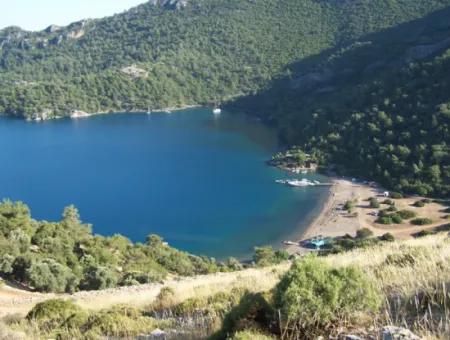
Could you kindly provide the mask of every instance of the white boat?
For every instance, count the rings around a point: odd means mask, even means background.
[[[173,113],[169,110],[166,110],[165,112],[166,114],[170,114]]]
[[[152,113],[150,107],[148,107],[148,109],[147,114],[150,115]]]
[[[312,186],[321,185],[321,183],[317,181],[312,182],[312,181],[309,180],[304,178],[300,180],[296,179],[276,180],[275,182],[279,184],[286,185],[293,187],[303,187]]]
[[[219,108],[214,108],[213,111],[214,114],[221,114],[222,112],[223,111]]]
[[[306,179],[301,179],[303,180],[293,180],[287,181],[287,185],[294,187],[300,187],[313,186],[316,184]]]

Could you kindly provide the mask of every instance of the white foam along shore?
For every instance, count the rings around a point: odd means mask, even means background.
[[[33,117],[26,120],[31,121],[44,121],[56,119],[66,118],[68,117],[73,119],[86,118],[99,115],[119,113],[145,113],[148,111],[139,109],[140,110],[115,111],[111,110],[94,112],[87,112],[80,110],[75,110],[64,116],[52,116],[49,112],[35,113]],[[200,105],[182,105],[184,106],[179,106],[163,108],[155,109],[151,111],[155,113],[172,112],[180,111],[188,109],[203,107]]]

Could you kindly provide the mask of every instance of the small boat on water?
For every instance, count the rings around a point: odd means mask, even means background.
[[[276,180],[275,181],[276,183],[293,187],[306,187],[325,186],[331,186],[334,184],[332,183],[325,183],[317,181],[318,180],[311,181],[305,178],[304,178],[300,180],[296,179]]]
[[[221,112],[223,111],[219,108],[217,107],[213,109],[213,113],[216,115],[223,113]]]
[[[166,115],[167,114],[170,114],[173,113],[169,110],[165,110]]]
[[[150,115],[152,113],[150,107],[148,107],[148,109],[147,114]]]
[[[313,186],[316,184],[306,179],[301,179],[303,180],[295,180],[287,181],[287,185],[288,185],[292,187],[300,187]]]

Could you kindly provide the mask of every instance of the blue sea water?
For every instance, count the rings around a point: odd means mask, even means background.
[[[265,162],[278,147],[274,132],[261,124],[238,115],[225,113],[216,118],[208,109],[200,108],[175,112],[171,115],[160,113],[150,115],[129,113],[97,116],[76,120],[64,119],[37,123],[5,118],[0,118],[0,142],[2,146],[0,168],[0,197],[23,201],[30,206],[34,219],[59,220],[64,207],[73,204],[79,209],[84,222],[93,224],[94,232],[103,235],[123,234],[134,241],[144,241],[148,234],[159,234],[173,246],[190,252],[222,258],[230,256],[243,257],[251,253],[254,246],[270,244],[279,246],[282,239],[288,238],[309,223],[327,196],[328,188],[291,188],[274,183],[276,179],[288,177],[283,171],[266,166]],[[325,180],[320,175],[299,175],[312,179]]]

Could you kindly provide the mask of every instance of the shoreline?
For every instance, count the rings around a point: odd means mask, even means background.
[[[27,118],[23,117],[26,121],[35,122],[41,122],[62,119],[66,118],[71,119],[83,119],[92,117],[96,116],[112,114],[129,113],[135,113],[150,114],[144,109],[135,109],[137,110],[118,111],[112,110],[100,111],[92,113],[79,110],[74,110],[71,114],[65,115],[52,116],[47,118]],[[206,108],[208,106],[198,105],[181,105],[183,106],[178,106],[163,108],[154,109],[149,113],[158,113],[171,112],[169,113],[190,109],[204,107]],[[4,114],[7,116],[9,114]]]
[[[377,189],[365,184],[356,183],[344,178],[332,177],[330,179],[332,185],[329,190],[328,195],[317,215],[307,227],[300,230],[293,234],[293,242],[297,243],[317,236],[330,237],[335,237],[342,236],[346,234],[355,235],[357,230],[361,228],[361,220],[357,217],[351,217],[346,213],[342,211],[342,205],[348,200],[360,199],[367,196],[376,195]],[[290,245],[285,245],[282,247],[291,254],[310,252],[311,250],[296,244]]]
[[[308,253],[316,250],[302,247],[301,242],[315,237],[334,238],[348,235],[355,237],[358,230],[364,228],[369,229],[376,238],[389,233],[397,239],[411,239],[417,232],[433,230],[438,227],[448,224],[448,218],[442,213],[443,205],[433,202],[419,208],[414,206],[415,202],[425,198],[416,196],[408,196],[398,199],[394,199],[396,209],[414,212],[417,217],[427,217],[432,220],[432,224],[422,225],[414,225],[406,218],[402,223],[385,225],[377,223],[378,213],[389,206],[381,202],[386,198],[384,189],[378,185],[347,178],[333,176],[329,178],[333,184],[330,189],[327,197],[317,215],[306,228],[301,228],[301,224],[298,224],[297,231],[292,234],[293,240],[285,242],[282,248],[288,251],[291,255]],[[355,201],[355,207],[351,213],[343,209],[346,201]],[[379,208],[371,208],[368,200],[372,197],[376,197],[381,204]]]

